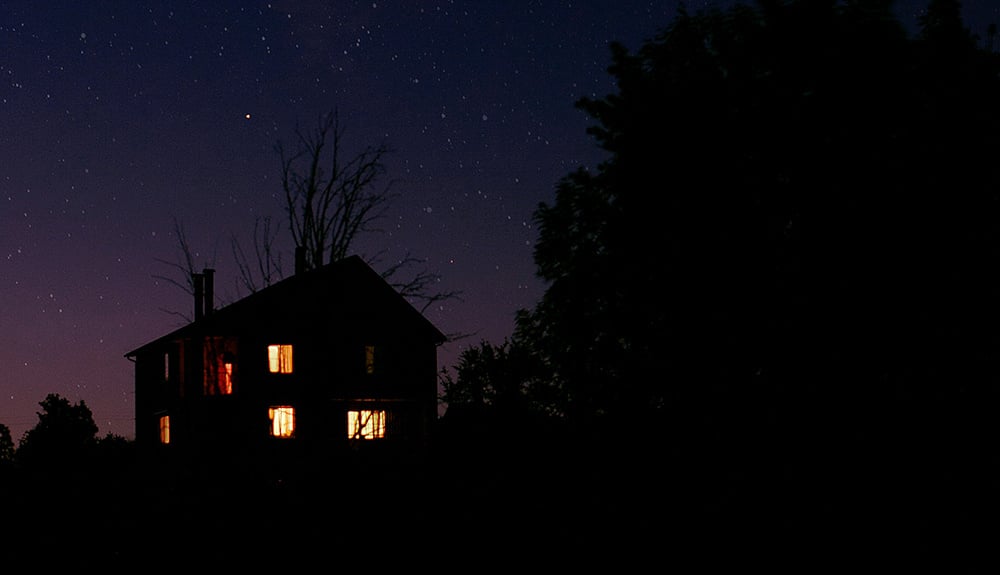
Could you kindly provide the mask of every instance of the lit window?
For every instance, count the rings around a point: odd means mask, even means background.
[[[235,341],[221,338],[213,338],[206,341],[204,348],[204,371],[203,386],[205,395],[229,395],[233,393],[234,387]]]
[[[159,439],[161,444],[170,444],[170,425],[169,416],[165,415],[159,418]]]
[[[370,375],[374,373],[374,366],[375,368],[374,359],[375,347],[372,345],[365,345],[365,359],[366,373]]]
[[[278,406],[269,408],[269,417],[271,422],[270,435],[276,437],[288,438],[294,436],[295,421],[294,408],[290,406]]]
[[[221,373],[220,390],[221,394],[231,394],[233,388],[232,384],[233,368],[233,363],[229,362],[225,362],[223,365],[223,369]]]
[[[185,346],[176,344],[171,346],[168,352],[171,366],[170,371],[170,389],[179,397],[183,397],[185,393]]]
[[[268,351],[269,371],[272,373],[292,373],[293,369],[292,358],[292,345],[268,345]]]
[[[347,430],[349,439],[376,439],[385,437],[386,423],[386,412],[383,410],[362,410],[358,411],[348,411],[348,426]]]

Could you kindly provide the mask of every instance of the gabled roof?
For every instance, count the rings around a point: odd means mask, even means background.
[[[403,321],[409,322],[417,330],[425,333],[427,338],[438,345],[448,339],[359,256],[350,256],[341,260],[316,269],[296,274],[208,314],[201,318],[126,353],[124,357],[131,357],[167,341],[214,332],[219,328],[253,320],[252,314],[280,311],[282,315],[310,314],[320,308],[350,311],[359,304],[352,299],[362,294],[366,298],[375,298],[384,308],[380,311],[391,314]]]

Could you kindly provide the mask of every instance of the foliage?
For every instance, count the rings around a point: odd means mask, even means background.
[[[909,39],[891,12],[889,2],[792,2],[769,2],[690,14],[682,9],[665,30],[634,53],[614,44],[610,69],[619,91],[600,99],[583,98],[577,105],[597,122],[590,131],[609,156],[595,171],[578,170],[559,181],[554,202],[540,204],[535,216],[541,233],[534,253],[539,275],[549,284],[539,304],[518,319],[519,337],[546,364],[559,410],[575,420],[669,418],[678,421],[725,421],[735,430],[749,418],[783,411],[794,401],[799,415],[819,428],[850,413],[870,423],[901,398],[955,396],[985,380],[998,348],[991,327],[1000,317],[990,278],[1000,233],[1000,183],[991,162],[999,150],[997,55],[978,49],[951,2],[932,2],[920,34]],[[943,383],[958,378],[966,387]]]
[[[39,404],[43,410],[37,413],[39,420],[35,427],[27,431],[20,441],[16,454],[17,461],[25,466],[34,467],[61,467],[82,461],[95,444],[98,428],[93,419],[91,411],[83,400],[75,404],[57,394],[50,394]]]
[[[500,411],[509,412],[534,410],[543,411],[551,402],[543,401],[536,394],[539,369],[536,358],[516,340],[508,339],[498,346],[482,340],[479,345],[467,348],[460,354],[455,377],[443,372],[441,380],[442,392],[440,399],[450,407],[490,407]]]
[[[11,462],[13,460],[15,449],[10,430],[6,425],[0,424],[0,465]]]

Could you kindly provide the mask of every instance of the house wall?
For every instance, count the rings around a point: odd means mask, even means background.
[[[324,456],[349,451],[399,448],[418,451],[426,448],[437,413],[437,346],[441,335],[360,259],[349,259],[325,275],[321,269],[305,277],[295,276],[219,310],[209,309],[201,319],[136,352],[136,442],[157,452],[186,452],[266,458],[270,461],[297,460],[308,455]],[[218,361],[203,352],[206,341],[222,342],[234,364],[231,395],[206,395],[204,387],[205,367]],[[377,440],[348,440],[347,411],[364,409],[390,412],[388,438]],[[270,437],[269,406],[292,405],[296,411],[295,438],[288,439]],[[292,344],[294,373],[277,375],[268,371],[267,345]],[[171,445],[159,445],[159,416],[164,412],[171,416]],[[368,374],[365,364],[366,345],[375,345],[375,371]],[[170,351],[169,377],[164,377],[164,354]]]
[[[136,358],[136,440],[144,446],[159,445],[159,414],[168,413],[171,418],[171,448],[228,449],[235,451],[252,451],[254,445],[292,443],[330,451],[347,448],[346,412],[350,409],[387,409],[393,416],[393,436],[385,443],[404,443],[415,449],[426,449],[428,435],[436,415],[436,347],[405,334],[392,338],[362,337],[331,332],[322,337],[303,338],[292,335],[263,338],[256,335],[233,336],[238,343],[233,382],[233,395],[206,396],[203,392],[204,370],[203,338],[190,338],[147,351]],[[268,406],[291,405],[297,409],[296,439],[286,440],[269,437]],[[294,372],[290,374],[273,374],[268,371],[267,344],[292,343]],[[375,345],[375,372],[368,375],[365,365],[365,345]],[[164,378],[164,354],[171,350],[170,378]]]

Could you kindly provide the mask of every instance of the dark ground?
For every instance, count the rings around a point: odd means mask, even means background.
[[[823,448],[796,457],[785,451],[700,445],[697,454],[666,444],[650,448],[550,444],[529,450],[488,442],[474,449],[466,442],[445,444],[423,463],[392,465],[357,459],[335,469],[317,469],[279,479],[255,479],[237,469],[215,469],[175,477],[131,459],[90,472],[44,474],[8,473],[3,474],[3,529],[0,548],[7,564],[20,561],[46,569],[160,570],[175,567],[276,568],[355,565],[381,571],[391,565],[442,571],[507,570],[546,566],[562,571],[607,567],[619,572],[636,567],[662,572],[711,573],[757,570],[803,573],[904,572],[969,573],[992,572],[978,554],[990,548],[995,531],[983,527],[990,508],[980,489],[994,479],[971,454],[946,445],[907,450]]]

